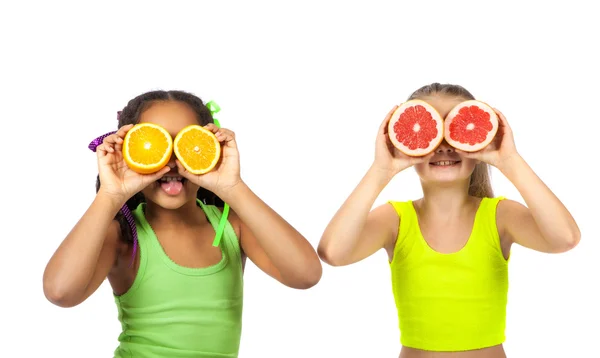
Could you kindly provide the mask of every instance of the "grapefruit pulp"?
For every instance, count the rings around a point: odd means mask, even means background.
[[[409,100],[398,107],[391,117],[388,126],[388,135],[392,144],[400,151],[406,155],[415,157],[422,156],[429,154],[440,144],[444,137],[443,131],[444,127],[442,118],[435,108],[426,102],[421,100]]]
[[[452,146],[460,150],[468,152],[473,152],[478,151],[486,147],[493,139],[497,132],[499,123],[497,115],[493,109],[485,103],[475,100],[468,100],[457,105],[450,111],[445,120],[444,129],[444,135],[447,142]]]
[[[156,172],[163,168],[168,162],[171,156],[173,149],[173,143],[172,138],[168,132],[160,126],[150,123],[140,123],[135,125],[126,133],[122,147],[123,159],[130,169],[141,174],[151,174]]]
[[[206,173],[210,171],[216,166],[221,154],[221,146],[215,135],[209,130],[199,125],[190,125],[181,130],[177,135],[174,141],[174,150],[175,154],[184,168],[189,172],[197,175]]]

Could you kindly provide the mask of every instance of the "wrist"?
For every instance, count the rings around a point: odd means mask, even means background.
[[[506,176],[509,177],[514,174],[521,170],[527,165],[524,159],[517,153],[516,153],[501,161],[496,167],[498,170]]]
[[[115,211],[115,215],[126,203],[129,198],[123,195],[117,195],[105,192],[101,188],[97,193],[94,201],[95,201],[107,207],[110,211]]]
[[[228,186],[222,190],[219,190],[219,193],[215,193],[218,197],[222,199],[226,203],[239,200],[239,197],[242,197],[247,194],[250,190],[246,183],[239,179],[235,184]]]
[[[383,168],[378,167],[374,165],[369,168],[365,176],[368,181],[375,183],[376,186],[382,189],[389,184],[389,183],[397,173],[391,170]]]

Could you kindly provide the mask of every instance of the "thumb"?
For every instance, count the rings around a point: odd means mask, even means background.
[[[164,175],[172,169],[167,165],[157,172],[149,175],[149,177],[150,181],[154,181],[158,180]]]
[[[176,162],[178,173],[184,177],[190,180],[192,180],[192,178],[193,174],[187,171],[187,170],[181,163],[177,158],[176,161]]]
[[[437,152],[433,151],[431,152],[421,158],[423,158],[423,161],[429,161],[436,153]]]
[[[455,150],[456,154],[457,153],[461,156],[465,158],[472,159],[477,159],[478,157],[478,156],[477,152],[467,152],[462,150],[456,149]]]
[[[412,157],[414,164],[426,163],[429,162],[431,158],[435,155],[435,151],[433,151],[425,155],[418,157]]]

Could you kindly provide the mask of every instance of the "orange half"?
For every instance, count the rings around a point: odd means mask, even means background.
[[[130,169],[141,174],[151,174],[156,172],[163,168],[168,162],[173,151],[173,140],[169,133],[162,127],[151,123],[140,123],[131,128],[126,134],[123,145],[123,156],[124,160]]]
[[[216,165],[221,155],[221,146],[215,135],[207,129],[199,125],[191,125],[186,127],[179,132],[174,140],[174,152],[180,162],[185,168],[189,172],[197,175],[206,173],[212,170]]]

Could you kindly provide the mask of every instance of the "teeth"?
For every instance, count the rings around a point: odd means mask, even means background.
[[[168,177],[162,177],[160,180],[163,182],[177,181],[181,181],[183,179],[180,177],[174,177],[170,176]]]
[[[438,161],[431,164],[438,166],[447,166],[452,165],[456,163],[455,161]]]

